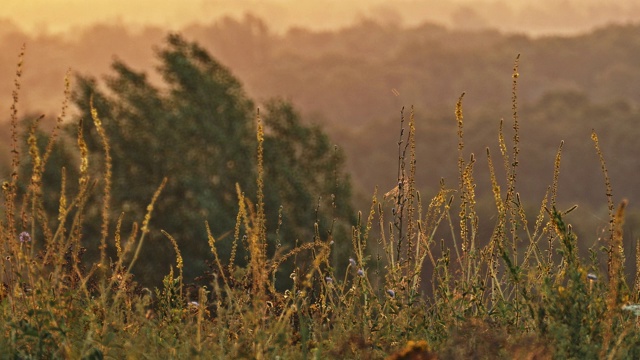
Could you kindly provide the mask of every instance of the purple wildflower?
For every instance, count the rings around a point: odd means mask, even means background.
[[[388,289],[387,292],[388,295],[393,298],[394,296],[395,298],[395,291],[391,289]]]
[[[333,279],[332,278],[327,276],[326,278],[325,276],[325,281],[328,283],[333,283]]]
[[[357,275],[361,277],[364,277],[364,271],[361,269],[360,268],[357,272]]]
[[[25,231],[24,231],[19,234],[19,240],[22,244],[23,243],[31,242],[31,237],[29,233]]]
[[[350,261],[351,266],[356,266],[356,262],[353,258],[349,258],[349,263]]]
[[[591,273],[590,273],[586,275],[588,276],[586,277],[590,280],[594,280],[593,281],[597,280],[597,276],[595,274]]]

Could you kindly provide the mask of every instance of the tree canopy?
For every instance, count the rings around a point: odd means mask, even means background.
[[[170,35],[163,46],[157,49],[162,84],[153,84],[146,73],[136,71],[121,61],[115,61],[112,66],[114,74],[105,78],[104,87],[94,78],[79,75],[74,101],[79,108],[89,148],[95,163],[100,165],[104,156],[100,138],[90,120],[90,105],[91,99],[106,131],[110,144],[113,167],[112,204],[114,215],[124,212],[127,222],[139,221],[144,217],[146,206],[164,177],[169,180],[154,209],[152,225],[169,233],[177,240],[185,262],[185,276],[191,279],[203,273],[210,252],[206,234],[205,219],[209,223],[222,257],[229,257],[238,209],[237,185],[251,199],[255,199],[256,185],[256,106],[230,71],[214,59],[201,46],[186,41],[178,35]],[[314,240],[314,223],[324,231],[321,235],[336,234],[334,226],[348,220],[352,215],[349,180],[345,172],[342,152],[334,147],[319,127],[305,125],[292,105],[281,99],[266,101],[260,113],[265,129],[264,154],[265,203],[268,228],[283,246],[288,247]],[[156,274],[164,274],[176,257],[170,243],[157,231],[152,234],[136,273],[144,280],[158,281]],[[93,170],[101,173],[103,167],[95,165]],[[236,258],[243,261],[241,251]]]

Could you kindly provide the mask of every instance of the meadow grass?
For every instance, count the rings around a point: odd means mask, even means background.
[[[111,169],[110,145],[93,104],[90,118],[102,140],[105,167],[99,179],[90,177],[89,156],[80,123],[77,134],[79,178],[68,179],[63,169],[57,215],[45,212],[42,176],[68,107],[69,79],[61,114],[44,150],[38,147],[36,133],[39,118],[26,130],[28,154],[22,154],[17,113],[22,67],[18,65],[10,117],[12,160],[11,176],[1,185],[4,199],[0,224],[2,276],[0,295],[0,357],[20,359],[187,358],[323,359],[328,358],[379,359],[460,359],[640,358],[638,309],[640,274],[630,289],[625,280],[622,232],[626,202],[614,207],[605,161],[595,131],[592,137],[604,178],[603,192],[608,203],[610,223],[604,249],[590,249],[593,256],[585,260],[578,255],[579,242],[565,216],[574,209],[558,210],[556,202],[563,143],[559,144],[550,186],[531,222],[517,190],[519,155],[518,58],[513,71],[511,138],[501,120],[497,137],[506,179],[498,179],[493,156],[487,147],[486,155],[496,212],[491,238],[480,238],[474,172],[478,158],[465,152],[463,94],[456,104],[459,178],[453,189],[441,181],[439,191],[425,202],[416,185],[416,125],[413,111],[401,113],[398,147],[397,186],[382,196],[374,192],[368,214],[359,213],[352,230],[352,253],[337,256],[348,266],[345,276],[338,279],[332,267],[332,239],[321,234],[316,223],[314,239],[290,250],[268,255],[266,226],[263,188],[263,126],[257,112],[257,195],[254,202],[237,188],[238,210],[231,259],[219,258],[215,239],[203,218],[202,230],[208,234],[212,270],[208,286],[188,287],[183,282],[183,260],[176,239],[162,231],[176,251],[176,267],[165,276],[162,287],[148,290],[135,282],[131,272],[153,222],[154,205],[162,195],[166,178],[149,201],[147,215],[126,232],[120,219],[110,219]],[[313,260],[289,273],[293,286],[282,293],[275,289],[276,274],[283,263],[305,252]],[[83,230],[90,201],[100,201],[102,227],[99,239],[88,239]],[[99,259],[91,264],[81,260],[86,246],[99,246]],[[245,247],[249,255],[246,268],[235,264],[237,247]],[[19,177],[20,163],[27,157],[32,165],[29,177]],[[601,273],[597,257],[601,251],[607,256],[607,273]],[[116,258],[109,258],[107,247],[115,248]],[[640,246],[635,258],[640,264]]]

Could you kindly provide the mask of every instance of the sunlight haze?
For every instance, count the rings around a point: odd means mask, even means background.
[[[176,30],[194,23],[210,23],[224,16],[239,17],[248,12],[265,19],[271,30],[281,32],[295,26],[317,30],[348,26],[354,22],[364,18],[404,25],[414,25],[427,21],[449,26],[457,26],[474,28],[489,27],[505,31],[529,32],[533,34],[581,32],[610,23],[623,23],[640,20],[640,5],[630,0],[605,1],[601,0],[587,0],[541,1],[534,3],[529,1],[471,0],[444,1],[440,0],[400,0],[392,2],[377,0],[353,0],[349,1],[327,0],[189,0],[181,1],[159,0],[137,0],[133,1],[117,0],[25,0],[5,3],[0,10],[0,19],[9,20],[22,30],[33,34],[56,33],[65,33],[97,23],[118,23],[140,27],[151,25]]]

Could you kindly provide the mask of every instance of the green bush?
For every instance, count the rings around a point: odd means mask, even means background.
[[[197,44],[187,42],[177,35],[170,35],[165,46],[157,51],[161,64],[159,68],[163,85],[153,85],[144,73],[137,73],[118,60],[112,65],[116,75],[106,78],[107,92],[103,92],[95,79],[80,76],[74,99],[81,110],[80,119],[90,119],[90,98],[101,117],[109,143],[112,162],[112,185],[111,200],[112,216],[115,220],[123,211],[126,224],[144,215],[146,202],[166,176],[167,184],[156,206],[158,211],[155,217],[158,227],[172,235],[189,261],[184,268],[186,278],[193,279],[206,269],[204,256],[208,251],[203,221],[208,220],[215,237],[221,239],[218,250],[226,259],[230,256],[234,242],[228,240],[234,232],[239,191],[251,198],[256,197],[256,128],[254,103],[247,96],[236,78]],[[265,104],[260,115],[265,127],[265,197],[267,222],[271,231],[269,235],[276,245],[270,246],[270,253],[309,242],[314,238],[313,227],[317,222],[322,233],[338,234],[340,244],[348,244],[348,236],[332,229],[347,226],[352,216],[349,180],[345,172],[342,152],[333,146],[327,136],[317,127],[304,125],[298,113],[286,101],[274,99]],[[172,260],[172,250],[162,235],[150,234],[155,246],[143,250],[143,256],[134,270],[142,282],[158,285]],[[100,163],[103,156],[102,140],[90,121],[83,121],[91,163]],[[91,167],[94,177],[102,172],[103,166]],[[240,253],[235,256],[242,262],[246,254]]]

